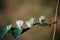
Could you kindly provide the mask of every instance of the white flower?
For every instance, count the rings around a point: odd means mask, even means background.
[[[39,17],[39,22],[42,23],[42,20],[45,20],[45,18],[46,17],[43,16]]]
[[[34,18],[29,19],[31,20],[26,21],[26,23],[27,27],[31,28],[31,27],[34,22]]]
[[[7,30],[10,30],[12,25],[11,24],[7,26],[6,25]]]
[[[24,20],[17,20],[16,22],[17,28],[21,28],[24,22],[22,21]]]

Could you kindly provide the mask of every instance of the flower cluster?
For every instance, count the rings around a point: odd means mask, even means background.
[[[32,28],[31,27],[34,23],[34,18],[31,18],[31,19],[25,22],[26,23],[26,27],[28,28]],[[20,28],[21,28],[24,22],[22,21],[24,20],[17,20],[16,23],[17,27]],[[39,22],[42,23],[44,22],[42,21],[46,19],[44,18],[46,17],[42,16],[40,17],[39,18]]]
[[[57,23],[55,22],[54,22],[50,24],[49,24],[45,22],[45,17],[43,16],[40,17],[39,18],[39,23],[34,23],[34,18],[30,18],[32,19],[26,21],[25,24],[26,24],[26,28],[24,28],[26,29],[22,28],[24,21],[22,20],[17,20],[16,23],[16,27],[12,28],[12,25],[11,24],[6,26],[5,28],[2,28],[4,29],[0,32],[1,36],[0,34],[0,39],[2,39],[5,35],[5,34],[9,32],[11,28],[12,34],[12,35],[15,39],[16,38],[20,35],[25,32],[31,28],[33,28],[31,27],[37,24],[41,26],[45,26],[44,27],[48,25],[51,26],[51,25]]]
[[[26,21],[25,24],[26,24],[26,28],[31,28],[34,23],[34,18],[30,18],[32,19]],[[22,20],[17,20],[16,23],[16,28],[21,28],[23,25],[24,21]],[[39,23],[41,24],[45,21],[45,17],[44,16],[40,16],[39,19]],[[10,29],[12,25],[5,26],[7,27],[7,31],[8,30]]]

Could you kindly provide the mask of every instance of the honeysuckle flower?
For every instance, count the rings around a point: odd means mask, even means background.
[[[21,28],[24,22],[22,21],[24,20],[17,20],[16,22],[17,28]]]
[[[15,38],[17,38],[20,34],[21,36],[21,34],[23,30],[23,28],[21,28],[24,22],[22,21],[24,20],[17,20],[16,22],[16,26],[17,27],[13,28],[12,32],[12,36]]]
[[[7,26],[6,25],[7,30],[10,30],[12,25],[11,24]]]
[[[34,22],[34,18],[29,19],[31,20],[26,21],[26,25],[28,26],[25,26],[31,28],[31,27]]]
[[[39,21],[41,24],[45,21],[45,17],[44,16],[40,16],[42,17],[39,17]]]

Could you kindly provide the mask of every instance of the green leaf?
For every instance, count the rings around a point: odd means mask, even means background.
[[[21,34],[23,30],[24,29],[20,28],[22,29],[14,28],[12,30],[12,35],[15,39],[16,38],[20,35],[21,35]]]
[[[6,27],[4,27],[0,32],[0,39],[1,39],[6,35],[8,31]]]

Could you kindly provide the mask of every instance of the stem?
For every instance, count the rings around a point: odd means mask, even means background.
[[[59,0],[57,2],[57,3],[55,15],[55,21],[57,21],[57,14],[58,10]],[[56,29],[57,25],[56,23],[54,26],[54,28],[53,39],[51,40],[55,40]]]

